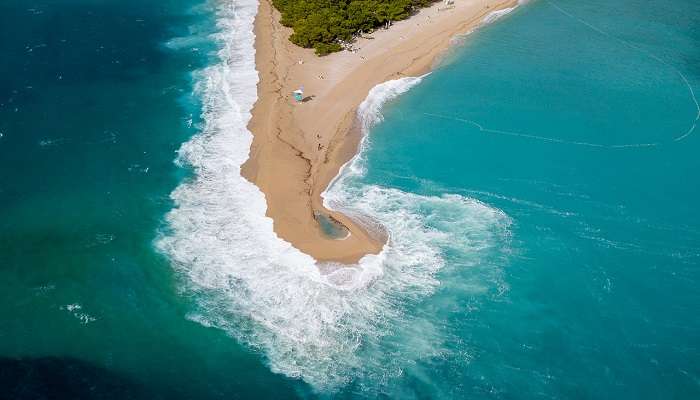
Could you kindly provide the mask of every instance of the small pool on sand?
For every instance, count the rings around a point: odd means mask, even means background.
[[[343,239],[347,237],[349,233],[348,229],[341,223],[331,216],[317,212],[315,212],[314,215],[316,220],[319,224],[324,234],[329,237],[335,239]]]

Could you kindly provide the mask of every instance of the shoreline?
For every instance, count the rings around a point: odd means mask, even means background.
[[[248,127],[253,137],[248,159],[241,167],[242,176],[257,186],[264,193],[267,206],[266,215],[272,219],[275,233],[301,251],[322,262],[356,263],[366,254],[379,254],[387,239],[383,233],[369,231],[360,223],[337,211],[326,209],[322,195],[341,170],[356,154],[363,134],[357,126],[357,109],[373,87],[389,80],[405,77],[423,75],[431,70],[450,46],[455,36],[473,31],[492,13],[517,6],[517,0],[479,0],[456,2],[454,8],[441,11],[443,3],[436,3],[406,20],[397,22],[388,30],[380,29],[358,40],[354,45],[356,52],[343,51],[322,57],[315,56],[312,49],[303,49],[289,42],[288,37],[292,31],[279,23],[280,14],[271,4],[270,0],[260,0],[255,22],[255,61],[259,76],[256,100]],[[318,214],[340,223],[350,233],[343,239],[328,237],[319,223]],[[304,87],[305,102],[297,103],[290,94],[300,86]]]

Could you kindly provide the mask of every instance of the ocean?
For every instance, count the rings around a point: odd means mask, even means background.
[[[365,135],[361,150],[324,194],[325,204],[385,228],[391,240],[383,252],[349,268],[321,266],[274,235],[262,193],[238,174],[252,140],[246,126],[257,93],[252,28],[257,0],[165,0],[157,2],[102,0],[5,0],[0,3],[0,316],[0,398],[133,398],[279,398],[524,399],[546,398],[693,399],[700,395],[700,220],[698,92],[700,85],[700,5],[696,2],[534,0],[461,38],[435,71],[425,76],[387,82],[374,88],[358,111]]]

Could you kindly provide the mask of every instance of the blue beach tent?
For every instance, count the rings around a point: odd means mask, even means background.
[[[297,102],[302,102],[303,100],[303,87],[302,87],[299,89],[294,91],[293,94],[294,97]]]

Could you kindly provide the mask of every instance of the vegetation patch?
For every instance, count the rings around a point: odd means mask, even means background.
[[[420,8],[430,5],[435,0],[273,0],[273,4],[280,12],[282,25],[292,28],[294,32],[289,38],[291,42],[302,47],[315,49],[317,55],[324,55],[343,49],[341,42],[351,42],[355,36],[363,32],[370,32],[375,29],[406,18]]]

